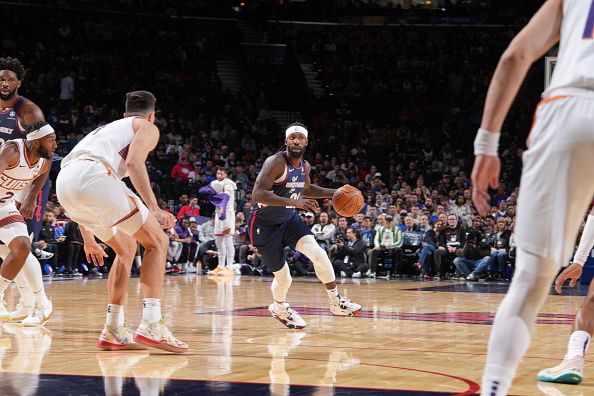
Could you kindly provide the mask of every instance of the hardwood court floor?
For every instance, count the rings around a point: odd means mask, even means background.
[[[93,395],[97,394],[274,395],[441,395],[448,394],[469,395],[478,392],[492,317],[508,285],[482,283],[467,285],[463,282],[429,282],[376,280],[342,281],[339,291],[363,305],[364,310],[357,318],[334,317],[329,314],[326,293],[315,279],[294,279],[288,300],[302,315],[309,325],[302,331],[289,330],[269,316],[266,308],[271,301],[270,278],[243,277],[210,279],[204,276],[170,276],[166,280],[163,311],[172,315],[175,334],[190,344],[190,351],[182,356],[156,351],[102,352],[94,346],[103,325],[107,282],[101,279],[53,281],[46,283],[47,292],[54,303],[55,315],[45,328],[24,328],[19,325],[3,324],[0,339],[0,395]],[[590,360],[586,366],[586,381],[580,386],[538,384],[535,377],[539,369],[557,364],[564,353],[571,321],[586,289],[582,288],[572,296],[550,296],[540,317],[529,352],[523,360],[511,395],[594,395],[594,366]],[[139,279],[131,279],[126,316],[133,325],[139,324],[140,312]],[[16,287],[8,290],[9,307],[13,307]]]

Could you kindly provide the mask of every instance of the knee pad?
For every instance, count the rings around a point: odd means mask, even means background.
[[[313,263],[316,274],[322,283],[326,284],[335,281],[335,275],[333,267],[326,252],[320,247],[313,236],[314,235],[306,235],[299,240],[296,245],[296,249],[306,255]]]

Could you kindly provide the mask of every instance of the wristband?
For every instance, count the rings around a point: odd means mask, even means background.
[[[499,143],[500,133],[490,132],[480,127],[474,141],[474,156],[482,155],[493,156],[498,156],[498,149]]]

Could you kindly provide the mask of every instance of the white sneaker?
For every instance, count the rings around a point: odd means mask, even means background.
[[[135,342],[142,345],[176,353],[182,353],[187,352],[188,346],[184,341],[179,340],[173,335],[168,327],[167,319],[164,318],[157,322],[142,321],[133,337]]]
[[[371,272],[366,276],[369,278],[376,278],[376,273],[372,272]]]
[[[365,274],[366,277],[370,277],[371,273],[372,275],[371,269],[368,269]]]
[[[269,306],[269,310],[273,318],[277,319],[279,321],[287,327],[291,329],[301,329],[306,327],[306,323],[300,316],[296,311],[291,308],[288,303],[283,303],[283,309],[277,309],[277,303],[273,303]]]
[[[192,264],[194,263],[189,263],[187,266],[187,270],[186,268],[187,273],[196,273],[196,269],[194,265]]]
[[[115,328],[105,325],[99,338],[96,344],[100,349],[112,351],[121,350],[142,350],[147,348],[142,345],[137,344],[133,339],[133,332],[128,322],[125,322],[123,326]]]
[[[340,271],[340,276],[343,278],[347,277],[347,276],[346,272],[342,271]]]
[[[54,253],[51,253],[43,250],[39,250],[39,252],[35,254],[38,259],[41,260],[46,260],[52,258],[54,255]]]
[[[44,307],[40,307],[36,305],[34,309],[32,314],[31,314],[22,321],[23,326],[42,326],[50,319],[53,312],[53,305],[51,301],[48,301],[48,305]]]
[[[362,308],[360,305],[355,303],[348,299],[343,297],[337,298],[330,298],[330,309],[332,314],[338,316],[353,316],[359,312]]]
[[[558,365],[554,367],[541,370],[538,374],[537,378],[539,381],[572,384],[579,384],[583,379],[583,375],[582,375],[584,363],[584,358],[581,356],[576,356],[570,359],[565,359]]]
[[[353,272],[352,278],[361,278],[362,275],[361,272],[355,272],[354,274]]]
[[[12,318],[11,312],[8,311],[6,307],[6,301],[2,300],[0,303],[0,321],[10,321]]]
[[[18,303],[15,310],[11,312],[11,318],[10,322],[15,323],[19,323],[21,322],[26,318],[33,313],[34,309],[34,305],[23,305],[22,303]]]

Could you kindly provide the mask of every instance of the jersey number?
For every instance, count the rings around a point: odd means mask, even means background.
[[[5,203],[6,201],[11,199],[14,195],[14,193],[12,192],[8,192],[7,191],[6,196],[0,198],[0,203]]]
[[[594,0],[591,2],[590,9],[588,15],[584,32],[583,37],[583,39],[594,39]]]
[[[290,199],[295,200],[299,200],[301,195],[301,193],[292,193],[289,198]],[[286,206],[286,208],[296,208],[293,206]]]

